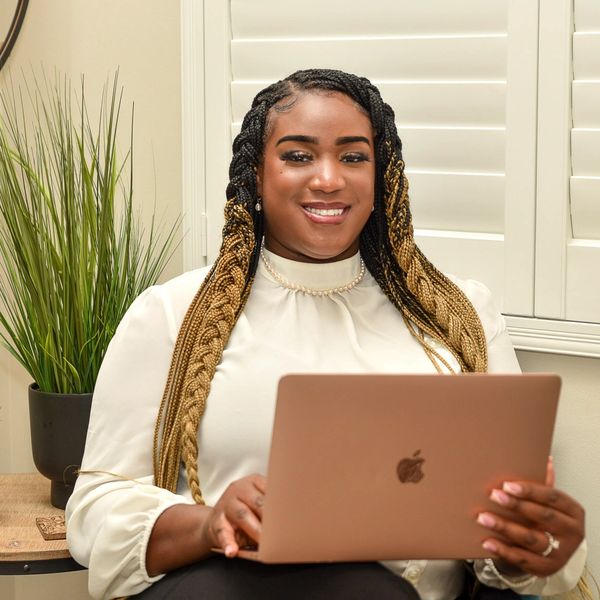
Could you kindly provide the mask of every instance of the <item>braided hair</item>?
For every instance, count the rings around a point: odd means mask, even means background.
[[[243,121],[240,133],[233,142],[233,157],[230,165],[222,243],[218,257],[196,294],[183,321],[176,343],[154,434],[154,469],[156,484],[172,491],[176,489],[180,464],[183,459],[192,496],[197,503],[204,503],[199,485],[197,434],[213,376],[233,328],[244,307],[256,272],[263,235],[263,213],[256,210],[257,188],[256,174],[269,131],[271,110],[288,110],[300,94],[320,91],[339,92],[351,97],[370,117],[375,136],[375,186],[374,209],[360,236],[360,251],[366,266],[386,295],[402,315],[410,330],[436,365],[435,357],[448,365],[426,341],[424,333],[449,349],[464,371],[483,372],[487,370],[487,352],[484,332],[476,311],[461,290],[430,263],[415,244],[408,198],[408,183],[404,173],[401,142],[397,133],[392,108],[383,101],[377,88],[367,79],[335,70],[311,69],[296,72],[259,92]]]

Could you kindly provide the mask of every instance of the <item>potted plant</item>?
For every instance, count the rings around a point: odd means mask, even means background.
[[[12,82],[0,95],[0,334],[4,344],[35,381],[29,388],[30,418],[34,461],[39,471],[51,480],[51,503],[63,509],[70,494],[81,462],[94,385],[105,351],[123,314],[137,295],[157,280],[172,252],[179,221],[163,235],[157,234],[154,217],[146,235],[133,205],[133,138],[121,161],[116,147],[123,92],[116,79],[102,93],[98,119],[93,123],[87,110],[83,79],[79,94],[75,94],[68,79],[57,75],[53,81],[35,79],[18,88]]]

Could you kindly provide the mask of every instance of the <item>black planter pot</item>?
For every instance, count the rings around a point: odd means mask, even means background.
[[[51,504],[58,508],[64,509],[73,489],[82,460],[91,406],[92,394],[62,394],[42,392],[35,383],[29,386],[29,406],[32,447],[34,463],[40,473],[51,480]]]

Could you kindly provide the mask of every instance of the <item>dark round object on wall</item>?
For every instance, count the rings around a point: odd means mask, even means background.
[[[18,0],[13,17],[5,37],[4,39],[0,39],[0,69],[2,67],[8,58],[12,50],[22,25],[23,20],[28,6],[28,0]]]

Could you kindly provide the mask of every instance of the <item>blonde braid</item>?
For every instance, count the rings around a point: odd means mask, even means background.
[[[183,321],[174,351],[170,370],[155,429],[154,442],[155,472],[156,484],[172,491],[176,490],[181,459],[185,465],[188,483],[194,500],[198,503],[204,503],[199,484],[197,436],[200,420],[204,412],[211,382],[230,334],[245,304],[252,281],[248,276],[251,258],[255,248],[255,242],[252,217],[243,207],[230,200],[226,212],[231,213],[228,222],[235,222],[232,232],[224,237],[219,257],[194,298]],[[159,447],[160,429],[162,423],[162,439]]]
[[[566,600],[596,600],[600,599],[600,588],[596,579],[589,569],[589,568],[586,564],[584,571],[575,588],[569,592],[560,596]]]
[[[399,266],[405,274],[406,286],[421,307],[431,318],[426,320],[422,318],[422,311],[411,310],[412,303],[402,302],[399,307],[402,313],[420,329],[449,348],[465,371],[485,372],[487,368],[487,345],[484,332],[479,318],[472,304],[460,289],[430,263],[415,244],[408,197],[408,182],[404,173],[404,162],[392,154],[385,175],[385,188],[384,203],[391,248]],[[392,290],[403,283],[393,276],[393,269],[384,269]]]

